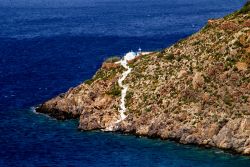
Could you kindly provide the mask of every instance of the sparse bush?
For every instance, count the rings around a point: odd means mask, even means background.
[[[228,95],[227,94],[224,98],[224,103],[230,106],[231,106],[233,101],[232,102],[232,98]]]
[[[202,29],[201,31],[205,32],[212,27],[210,24],[206,24]]]
[[[116,56],[112,57],[111,57],[105,60],[106,63],[114,63],[119,61],[120,59],[120,57]]]
[[[240,10],[226,16],[223,18],[227,19],[231,17],[234,17],[238,15],[239,14],[246,14],[250,12],[250,1],[248,0],[246,3]],[[248,16],[249,18],[249,15]]]
[[[121,89],[119,85],[117,84],[119,83],[115,83],[107,93],[109,95],[116,96],[120,96],[121,94]]]
[[[166,55],[166,59],[170,61],[173,60],[174,60],[175,57],[174,56],[172,53],[170,53]]]
[[[126,95],[126,100],[128,101],[132,98],[134,93],[129,91],[128,91]]]
[[[84,83],[88,85],[91,85],[93,83],[93,79],[87,79],[89,80],[85,80]]]
[[[122,68],[118,68],[106,69],[100,68],[96,73],[92,79],[90,79],[94,81],[96,80],[100,80],[98,79],[103,80],[107,80],[115,76],[121,69]]]
[[[239,11],[238,13],[241,14],[245,14],[249,12],[250,12],[250,1],[248,1]]]
[[[241,42],[237,40],[234,44],[238,47],[242,47],[244,46],[240,43]]]
[[[145,109],[145,112],[150,112],[151,111],[151,107],[150,109],[149,107]]]
[[[202,43],[202,41],[201,40],[197,40],[192,43],[193,47],[194,45],[198,45]]]
[[[159,51],[157,55],[158,58],[162,58],[164,56],[165,52],[163,49],[160,53]]]

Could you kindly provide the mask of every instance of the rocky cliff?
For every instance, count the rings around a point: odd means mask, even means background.
[[[250,155],[250,3],[247,3],[242,9],[232,14],[220,19],[212,19],[208,21],[207,25],[198,32],[189,37],[178,42],[172,46],[161,51],[141,56],[129,62],[132,71],[125,80],[125,84],[129,86],[126,98],[127,118],[114,126],[115,122],[119,119],[119,108],[121,89],[117,82],[123,71],[123,67],[112,62],[105,62],[102,67],[96,73],[93,78],[74,88],[46,102],[37,108],[37,112],[45,113],[58,119],[63,119],[80,118],[79,123],[79,128],[83,130],[106,129],[113,125],[113,131],[116,131],[151,137],[158,137],[164,139],[172,139],[185,144],[194,144],[231,150],[243,154]]]

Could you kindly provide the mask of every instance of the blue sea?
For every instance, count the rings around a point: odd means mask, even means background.
[[[238,155],[227,153],[217,149],[206,149],[193,146],[181,145],[171,141],[163,141],[155,139],[139,138],[134,136],[101,132],[97,131],[91,132],[81,132],[77,130],[78,120],[64,121],[58,121],[43,115],[37,114],[32,111],[33,107],[79,84],[92,76],[106,58],[116,55],[122,55],[131,50],[136,50],[140,47],[145,51],[159,50],[167,47],[179,40],[186,37],[199,30],[209,18],[216,18],[224,16],[240,8],[245,0],[74,0],[70,1],[62,0],[51,1],[47,0],[0,0],[0,167],[11,166],[31,167],[36,166],[53,166],[114,167],[118,166],[141,167],[152,167],[156,166],[163,167],[236,167],[250,166],[250,158]]]

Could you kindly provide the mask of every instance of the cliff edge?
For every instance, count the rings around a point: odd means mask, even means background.
[[[132,70],[123,83],[128,85],[126,97],[126,118],[122,121],[116,124],[115,123],[119,118],[119,106],[121,98],[121,89],[118,84],[118,80],[122,74],[124,68],[118,64],[111,62],[104,62],[103,66],[97,71],[93,78],[44,103],[37,108],[37,112],[45,113],[58,119],[65,119],[80,118],[79,123],[79,129],[86,130],[100,129],[104,130],[112,125],[112,131],[116,131],[151,137],[156,137],[164,139],[172,139],[184,144],[194,144],[231,150],[241,154],[250,155],[250,3],[248,2],[242,9],[223,18],[209,20],[206,26],[196,33],[159,52],[154,52],[146,55],[140,56],[128,63]]]

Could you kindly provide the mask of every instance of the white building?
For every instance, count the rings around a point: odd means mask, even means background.
[[[128,61],[133,59],[137,56],[142,55],[142,49],[140,48],[139,47],[138,52],[135,52],[131,51],[127,53],[126,54],[124,57],[127,61],[128,59]]]
[[[134,59],[137,55],[138,54],[132,51],[130,52],[129,52],[124,56],[124,60],[125,59],[128,61]]]

